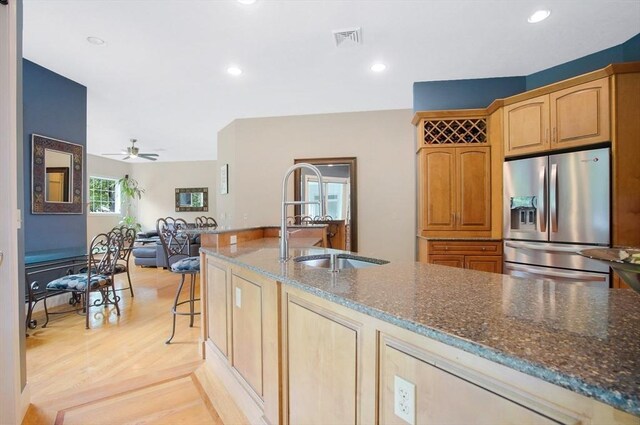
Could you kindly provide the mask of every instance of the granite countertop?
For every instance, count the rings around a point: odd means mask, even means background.
[[[640,415],[640,295],[631,290],[582,287],[572,284],[529,279],[514,278],[509,276],[421,263],[395,261],[381,266],[359,269],[342,269],[338,275],[290,261],[281,265],[278,261],[279,253],[273,242],[265,239],[247,242],[237,246],[213,249],[201,248],[203,252],[242,266],[284,283],[377,318],[595,399],[632,414]],[[290,256],[309,255],[337,251],[319,248],[291,248]]]
[[[257,226],[241,228],[228,229],[224,229],[219,227],[214,229],[204,228],[189,228],[181,230],[184,234],[194,235],[195,234],[214,234],[235,233],[245,231],[255,230],[269,228],[280,228],[280,225],[267,225],[263,226]],[[327,227],[327,224],[311,224],[307,225],[287,225],[287,228],[320,228]]]

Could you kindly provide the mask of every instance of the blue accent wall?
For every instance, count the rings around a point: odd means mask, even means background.
[[[494,78],[436,81],[414,83],[413,87],[414,111],[431,110],[466,109],[485,108],[497,98],[507,97],[526,91],[526,82],[524,77],[506,77],[504,78]]]
[[[23,63],[23,128],[24,150],[23,162],[24,182],[24,210],[25,254],[29,256],[44,251],[60,251],[70,254],[79,254],[86,253],[86,240],[87,218],[86,207],[83,214],[31,214],[31,161],[32,155],[31,138],[33,133],[86,146],[87,112],[87,88],[24,58]],[[86,189],[86,148],[83,154],[83,181]]]
[[[603,68],[612,63],[619,63],[640,60],[640,34],[638,34],[622,44],[588,55],[566,63],[531,74],[526,77],[526,90],[530,90],[576,76]]]
[[[599,69],[613,63],[640,61],[640,33],[621,44],[526,76],[521,76],[498,78],[475,79],[443,81],[415,82],[413,86],[413,103],[414,111],[477,108],[486,108],[493,100],[503,98]]]

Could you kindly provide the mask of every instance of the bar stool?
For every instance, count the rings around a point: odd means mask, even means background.
[[[201,313],[195,311],[195,301],[201,300],[195,297],[195,286],[196,276],[200,270],[200,258],[197,256],[190,257],[190,237],[182,232],[187,229],[187,224],[185,220],[178,218],[167,217],[158,219],[156,224],[156,228],[162,244],[167,260],[168,269],[173,273],[181,274],[181,281],[177,290],[174,303],[171,310],[173,317],[173,322],[171,335],[165,343],[169,344],[175,335],[176,319],[176,315],[186,315],[190,316],[190,327],[193,327],[194,317]],[[182,301],[178,301],[187,275],[190,277],[190,284],[189,299]],[[189,312],[178,312],[178,306],[189,303]]]

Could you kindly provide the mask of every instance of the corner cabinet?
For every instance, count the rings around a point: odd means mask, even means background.
[[[523,155],[551,150],[577,147],[611,140],[610,125],[609,90],[609,78],[603,78],[555,91],[551,93],[514,103],[504,107],[504,144],[505,156]]]
[[[494,164],[492,160],[492,147],[489,142],[488,117],[473,110],[462,111],[440,111],[416,114],[421,118],[418,124],[418,171],[419,236],[454,237],[489,237],[492,229],[492,194],[498,190],[494,186]],[[499,148],[497,155],[501,161],[501,152]]]

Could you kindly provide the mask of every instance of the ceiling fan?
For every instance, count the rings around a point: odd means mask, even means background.
[[[137,139],[130,139],[132,144],[132,145],[119,153],[104,153],[101,155],[127,155],[122,160],[126,160],[132,158],[141,158],[153,161],[156,161],[159,155],[155,153],[140,153],[139,148],[135,146]]]

